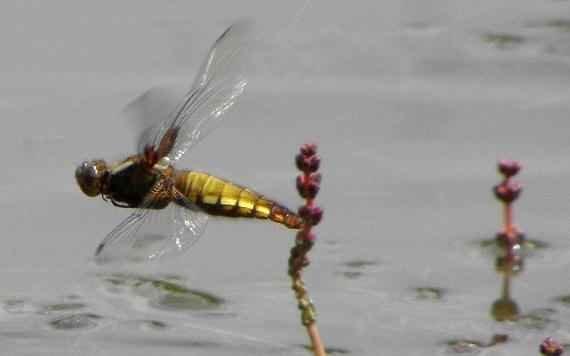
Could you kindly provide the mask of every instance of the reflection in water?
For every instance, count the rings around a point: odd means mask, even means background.
[[[55,319],[50,322],[50,326],[55,329],[62,330],[71,330],[88,329],[96,327],[98,325],[96,320],[101,319],[101,316],[95,314],[87,313],[79,314],[67,316]]]
[[[490,342],[486,343],[478,341],[468,340],[451,340],[446,343],[454,353],[462,353],[462,354],[471,352],[478,353],[478,350],[482,348],[487,348],[502,344],[508,341],[508,336],[503,334],[494,334],[491,339]]]
[[[516,48],[526,40],[523,36],[511,34],[499,33],[494,33],[492,34],[485,34],[483,37],[486,42],[493,44],[498,48],[504,50],[508,50]]]
[[[570,307],[570,295],[566,295],[561,297],[555,298],[555,301],[563,305]]]
[[[442,301],[444,298],[445,290],[440,288],[430,287],[419,287],[415,289],[415,293],[416,293],[415,299],[419,301]]]
[[[58,303],[56,304],[51,304],[44,307],[40,312],[41,313],[48,314],[62,312],[82,309],[86,307],[86,305],[82,303]]]
[[[32,313],[36,311],[36,306],[22,299],[8,299],[4,301],[2,306],[5,311],[12,314],[23,314]]]
[[[343,270],[341,273],[343,277],[350,279],[354,279],[360,277],[364,274],[364,270],[377,264],[375,261],[365,260],[356,260],[348,262],[343,264]]]
[[[517,321],[519,316],[519,309],[515,301],[510,296],[511,278],[516,275],[522,270],[523,260],[520,252],[520,248],[508,248],[505,256],[498,257],[496,261],[496,270],[503,275],[503,280],[501,297],[493,303],[491,310],[491,314],[495,320],[500,322],[507,321]]]
[[[11,299],[5,300],[2,304],[3,310],[11,314],[27,314],[35,316],[42,324],[45,320],[44,316],[48,315],[52,317],[49,322],[49,327],[58,330],[81,330],[94,328],[98,326],[97,320],[103,318],[100,315],[88,312],[76,313],[80,310],[88,308],[87,304],[76,301],[80,298],[76,296],[70,297],[62,297],[63,300],[53,303],[47,303],[43,302],[39,303],[21,299]],[[57,317],[53,317],[55,315],[60,315]],[[70,299],[75,301],[69,302]],[[78,314],[71,314],[73,312]]]
[[[147,298],[150,306],[161,309],[170,310],[186,310],[195,311],[215,309],[224,303],[223,299],[206,292],[190,289],[178,283],[171,282],[172,278],[149,278],[145,277],[115,274],[117,275],[106,276],[104,280],[107,284],[109,291],[116,293],[132,293]]]
[[[156,320],[141,320],[143,321],[139,321],[139,325],[143,328],[149,330],[155,331],[159,331],[164,330],[168,328],[168,324],[164,322]]]
[[[548,330],[553,330],[558,329],[560,325],[553,317],[556,312],[553,308],[542,308],[533,311],[524,315],[520,316],[519,323],[524,327],[528,329],[541,330],[541,331]]]
[[[325,351],[327,355],[343,355],[350,354],[350,351],[340,348],[325,348]],[[312,352],[313,351],[313,347],[309,345],[302,345],[303,348]]]
[[[198,291],[191,291],[193,292],[182,294],[176,294],[168,293],[158,298],[151,301],[150,305],[157,308],[169,310],[205,310],[214,308],[222,302],[215,297]]]

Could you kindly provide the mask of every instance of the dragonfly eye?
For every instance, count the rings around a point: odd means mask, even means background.
[[[101,188],[101,179],[103,175],[107,172],[107,167],[106,163],[102,160],[85,161],[76,169],[75,176],[78,184],[83,192],[90,197],[94,197],[102,193]]]

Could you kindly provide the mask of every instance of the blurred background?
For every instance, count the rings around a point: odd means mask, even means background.
[[[306,354],[307,341],[289,285],[286,262],[295,234],[275,224],[259,221],[212,218],[201,240],[186,254],[159,264],[121,272],[100,270],[92,261],[96,245],[129,212],[80,193],[72,173],[82,161],[100,157],[113,162],[133,154],[139,129],[120,116],[126,105],[150,87],[168,85],[183,91],[190,85],[210,45],[228,26],[243,15],[255,18],[258,34],[246,92],[221,125],[178,163],[178,167],[206,171],[257,190],[295,209],[301,203],[294,189],[294,157],[301,143],[317,142],[321,156],[323,180],[318,201],[325,211],[305,279],[316,304],[322,340],[333,354],[376,355],[437,355],[461,353],[504,355],[536,354],[544,336],[570,343],[570,286],[565,282],[570,260],[569,220],[570,208],[570,89],[570,3],[566,1],[452,1],[289,1],[129,2],[1,1],[0,6],[0,121],[1,203],[0,296],[0,351],[12,355],[95,355],[190,354],[203,355]],[[515,223],[532,239],[546,245],[525,258],[524,271],[513,280],[511,296],[521,314],[515,322],[496,322],[489,311],[501,293],[501,276],[495,272],[495,255],[479,243],[493,238],[502,224],[501,207],[490,191],[499,181],[495,163],[500,157],[520,160],[524,167],[517,179],[524,184],[524,193],[514,207]],[[494,333],[509,334],[509,343],[484,348]],[[457,341],[474,342],[460,348]]]

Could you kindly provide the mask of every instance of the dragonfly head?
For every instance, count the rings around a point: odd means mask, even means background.
[[[84,161],[75,171],[75,175],[77,182],[81,189],[87,196],[94,197],[100,194],[104,193],[105,179],[109,172],[105,161],[101,160]]]

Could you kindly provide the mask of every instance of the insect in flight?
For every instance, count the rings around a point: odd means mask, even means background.
[[[83,162],[74,173],[82,192],[91,197],[100,195],[115,206],[136,209],[133,213],[111,231],[99,245],[95,254],[97,262],[136,261],[154,260],[170,252],[182,251],[196,241],[204,230],[208,215],[269,219],[292,229],[299,229],[303,223],[303,219],[285,207],[251,190],[203,172],[174,169],[172,165],[215,127],[234,104],[246,87],[246,79],[240,69],[249,56],[252,33],[252,23],[247,20],[240,20],[228,28],[211,47],[192,87],[174,110],[162,121],[145,129],[139,140],[139,153],[109,167],[102,159]]]

